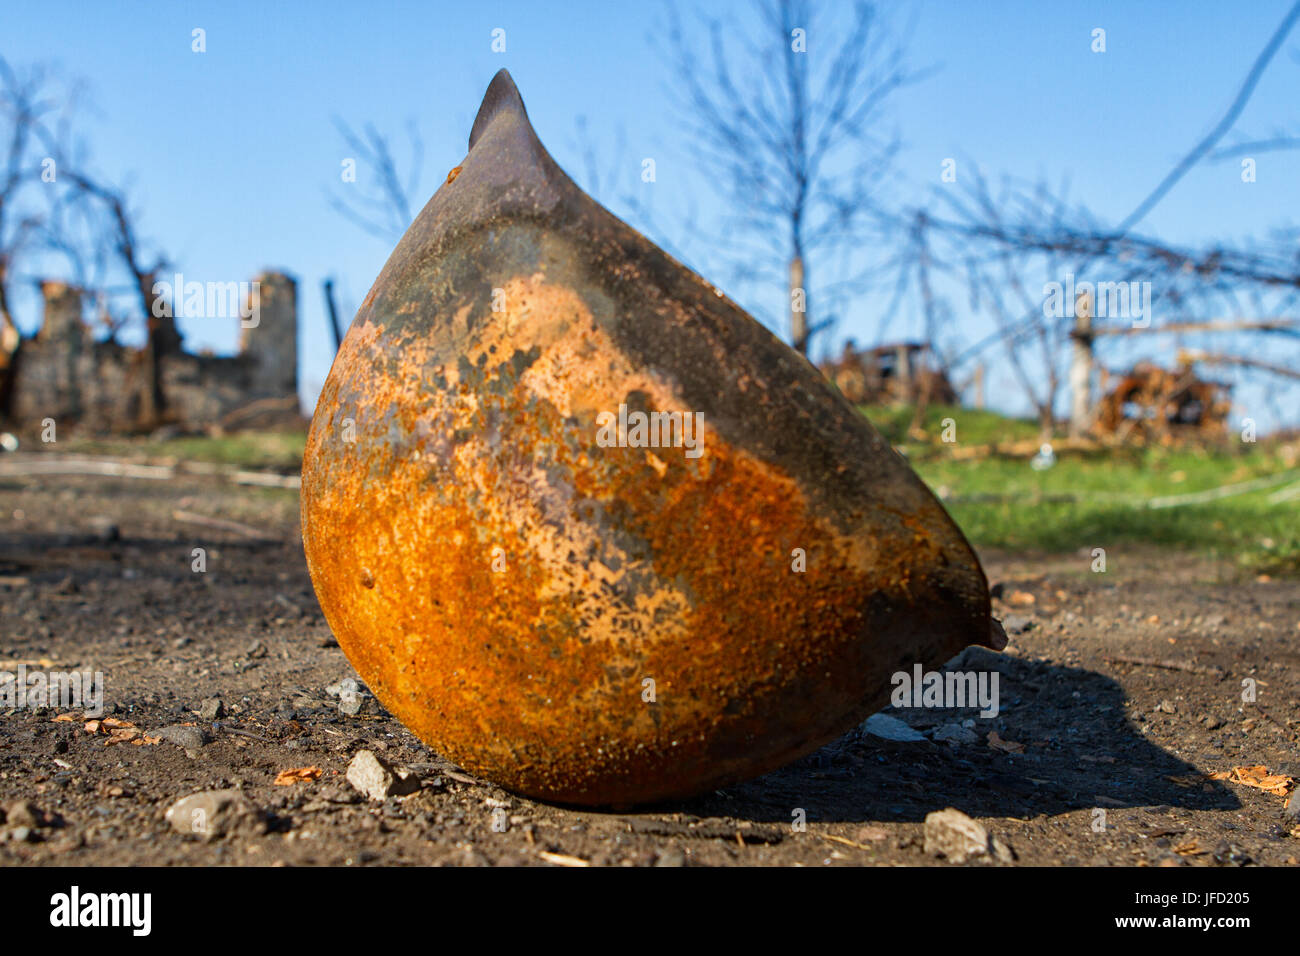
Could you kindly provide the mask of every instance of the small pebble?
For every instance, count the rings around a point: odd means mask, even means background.
[[[416,774],[403,768],[394,768],[369,750],[360,750],[350,763],[346,777],[349,783],[359,791],[377,802],[392,796],[400,796],[420,790],[420,779]]]
[[[927,854],[944,857],[949,863],[962,864],[973,858],[987,855],[990,850],[990,837],[984,826],[956,808],[948,808],[927,814],[924,824],[924,850]]]
[[[159,737],[188,751],[198,751],[208,740],[207,735],[198,727],[179,725],[171,725],[152,731],[152,735]]]
[[[246,831],[261,834],[266,832],[266,815],[238,790],[227,789],[201,792],[179,799],[166,811],[165,818],[176,832],[209,842],[238,831]]]
[[[869,735],[896,742],[919,742],[927,739],[900,719],[881,713],[870,716],[860,727]]]

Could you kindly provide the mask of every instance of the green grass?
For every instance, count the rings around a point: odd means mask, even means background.
[[[241,432],[218,437],[204,436],[183,436],[165,439],[139,438],[74,439],[59,443],[58,450],[90,455],[108,455],[157,459],[171,458],[209,462],[255,469],[282,470],[296,470],[300,467],[306,439],[305,431]]]
[[[1058,449],[1055,466],[1036,472],[1025,459],[995,456],[962,461],[953,454],[963,446],[1023,442],[1039,435],[1036,422],[1002,418],[991,412],[953,408],[930,409],[925,418],[926,441],[906,438],[912,408],[863,410],[908,456],[917,472],[946,500],[944,504],[975,546],[1053,552],[1106,548],[1109,563],[1116,558],[1114,547],[1135,544],[1188,548],[1237,560],[1248,568],[1276,573],[1300,573],[1300,498],[1270,503],[1270,495],[1300,481],[1295,445],[1266,441],[1213,448],[1134,448],[1083,453]],[[1191,493],[1290,472],[1292,478],[1274,486],[1208,502],[1156,509],[1144,507],[1150,499]],[[938,440],[944,417],[955,420],[957,443],[946,444]]]
[[[919,427],[937,442],[944,428],[944,420],[951,417],[956,427],[956,436],[962,444],[972,445],[1032,440],[1040,433],[1038,423],[1029,420],[1009,418],[992,411],[931,404],[927,408]],[[909,405],[894,406],[866,406],[861,409],[878,431],[896,445],[910,442],[908,430],[914,416],[914,407]]]

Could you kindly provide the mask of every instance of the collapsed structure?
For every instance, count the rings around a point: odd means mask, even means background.
[[[883,345],[859,351],[851,338],[845,343],[841,358],[825,361],[818,367],[839,389],[849,401],[855,404],[915,404],[923,402],[933,404],[952,405],[957,403],[957,395],[946,373],[935,361],[933,351],[927,343],[905,342]]]
[[[238,354],[227,356],[187,353],[170,317],[158,318],[164,333],[152,335],[154,346],[132,347],[113,340],[97,341],[83,319],[83,299],[80,290],[59,281],[43,281],[44,317],[39,332],[6,350],[9,362],[0,364],[0,416],[20,426],[33,426],[49,418],[91,432],[129,432],[168,426],[190,431],[297,423],[301,421],[297,388],[298,344],[296,282],[284,273],[270,272],[259,275],[252,287],[257,295],[256,322],[242,323]]]
[[[1093,429],[1098,435],[1123,441],[1170,442],[1186,438],[1217,439],[1225,435],[1231,407],[1231,384],[1200,379],[1189,363],[1181,363],[1172,370],[1147,362],[1140,362],[1127,372],[1115,377],[1115,384],[1107,390],[1097,406]]]

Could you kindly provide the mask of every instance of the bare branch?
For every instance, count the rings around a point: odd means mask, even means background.
[[[1171,170],[1157,186],[1115,229],[1116,235],[1122,235],[1143,218],[1191,168],[1195,166],[1232,127],[1249,100],[1260,77],[1294,25],[1300,18],[1300,0],[1296,1],[1283,19],[1253,64],[1229,108],[1207,135]]]
[[[716,20],[687,27],[670,5],[666,58],[676,80],[673,89],[698,167],[723,190],[730,210],[722,225],[728,239],[718,246],[732,250],[735,274],[766,284],[782,283],[789,302],[802,299],[803,309],[788,304],[793,345],[806,354],[814,329],[826,330],[832,323],[812,320],[812,302],[830,301],[832,288],[861,283],[865,270],[852,275],[866,257],[865,225],[873,219],[875,193],[897,150],[897,138],[880,133],[880,120],[893,93],[911,79],[903,66],[902,52],[873,4],[858,1],[844,14],[845,23],[831,22],[802,0],[758,0],[757,31]]]
[[[386,137],[372,124],[367,124],[361,135],[337,116],[333,122],[343,142],[352,152],[359,168],[356,183],[345,183],[332,194],[327,191],[327,200],[331,208],[366,232],[386,240],[397,241],[413,221],[411,196],[417,195],[423,157],[423,144],[414,121],[408,122],[407,133],[410,144],[410,169],[404,181]]]
[[[1300,370],[1289,366],[1284,366],[1245,356],[1199,351],[1187,351],[1179,354],[1187,361],[1213,365],[1234,366],[1260,370],[1281,377],[1300,380]]]

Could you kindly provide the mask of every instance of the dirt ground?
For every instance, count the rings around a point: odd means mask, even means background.
[[[1197,556],[1110,549],[1105,573],[1093,573],[1091,555],[982,555],[1013,643],[1004,654],[968,649],[960,666],[999,672],[1001,712],[987,720],[970,711],[898,710],[891,713],[928,736],[940,726],[973,718],[976,740],[965,743],[888,741],[859,730],[780,772],[685,803],[621,813],[578,811],[531,802],[471,778],[424,747],[371,700],[351,715],[327,689],[355,673],[327,631],[304,566],[294,492],[239,486],[197,475],[168,481],[46,476],[0,479],[0,667],[102,670],[107,717],[134,725],[87,734],[82,720],[54,720],[63,709],[0,709],[0,805],[11,807],[0,834],[0,864],[862,865],[954,865],[924,848],[923,821],[929,812],[956,807],[982,823],[1003,848],[967,865],[1294,865],[1300,857],[1300,819],[1285,808],[1288,796],[1208,775],[1251,765],[1300,778],[1300,581],[1260,579]],[[163,814],[179,797],[220,788],[240,788],[254,809],[223,838],[207,842],[174,831]],[[365,748],[421,776],[419,794],[371,803],[344,779],[351,757]],[[318,779],[277,787],[278,772],[312,765],[324,771]],[[189,724],[193,747],[158,739],[155,730]],[[251,525],[265,536],[202,524],[195,514]],[[225,716],[205,720],[199,712],[213,697],[221,699]],[[206,549],[206,571],[192,571],[194,548]],[[1242,701],[1245,678],[1253,678],[1256,702]]]

